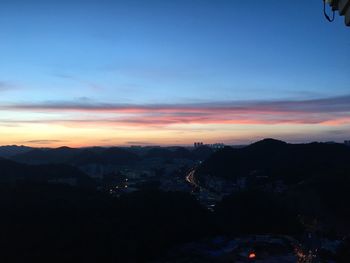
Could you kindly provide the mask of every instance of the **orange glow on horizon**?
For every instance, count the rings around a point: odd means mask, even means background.
[[[343,141],[342,134],[337,135],[333,130],[350,130],[350,119],[343,115],[335,116],[330,116],[326,114],[315,114],[298,112],[293,114],[281,111],[269,112],[265,110],[260,112],[255,109],[235,110],[215,108],[210,110],[205,108],[177,108],[145,109],[141,107],[143,114],[126,113],[127,109],[122,113],[116,114],[109,111],[89,110],[85,111],[81,109],[78,114],[74,109],[53,109],[49,112],[35,109],[28,110],[6,111],[6,118],[0,118],[0,145],[16,144],[37,147],[59,147],[64,145],[71,147],[105,146],[156,145],[166,146],[171,145],[191,145],[195,141],[204,141],[205,143],[246,144],[268,137],[289,141],[300,142],[322,140],[322,136],[332,136],[332,140]]]
[[[227,144],[247,144],[265,138],[270,137],[287,141],[294,142],[316,141],[322,132],[329,133],[330,126],[318,124],[277,124],[273,125],[267,124],[194,124],[186,123],[174,125],[160,126],[145,126],[109,125],[104,125],[100,123],[86,125],[82,124],[64,125],[56,123],[27,123],[25,124],[9,126],[1,126],[0,131],[0,145],[10,145],[8,144],[25,145],[35,147],[58,147],[63,146],[76,147],[103,146],[158,145],[164,146],[173,145],[192,145],[194,141],[202,141],[207,144],[221,142]]]

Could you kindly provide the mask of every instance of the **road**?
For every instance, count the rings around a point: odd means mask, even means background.
[[[193,187],[197,188],[201,187],[195,182],[194,175],[196,170],[194,169],[192,169],[186,176],[185,178],[187,182],[191,184]]]

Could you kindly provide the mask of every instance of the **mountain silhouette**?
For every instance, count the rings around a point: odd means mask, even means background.
[[[350,148],[342,144],[315,143],[303,144],[289,144],[282,141],[271,139],[264,139],[264,140],[254,143],[246,147],[237,149],[227,147],[213,154],[197,169],[196,176],[199,180],[207,176],[234,180],[240,177],[248,176],[252,174],[264,176],[268,176],[274,179],[282,179],[286,181],[296,182],[317,174],[324,173],[328,171],[348,170],[350,159]]]

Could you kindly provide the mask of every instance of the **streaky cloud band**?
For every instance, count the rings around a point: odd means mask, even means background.
[[[59,119],[53,118],[27,119],[29,118],[22,119],[8,120],[0,119],[0,123],[54,123],[74,125],[74,123],[82,125],[92,123],[108,125],[145,126],[160,126],[176,124],[280,124],[288,123],[299,124],[315,124],[338,125],[350,123],[350,95],[312,99],[304,100],[272,100],[268,101],[264,100],[258,101],[230,101],[198,103],[176,104],[131,104],[103,103],[93,102],[89,100],[83,101],[48,101],[40,103],[25,103],[5,105],[0,106],[0,110],[27,112],[38,113],[36,112],[59,113],[63,116]]]
[[[180,103],[172,104],[132,104],[110,103],[71,101],[47,101],[40,103],[27,103],[0,105],[0,110],[21,110],[60,111],[94,111],[139,112],[159,111],[164,112],[169,112],[186,111],[190,112],[221,111],[242,111],[279,112],[350,112],[350,95],[345,95],[343,96],[331,97],[302,100],[272,100],[228,101],[218,101],[199,103],[188,103],[184,104]]]

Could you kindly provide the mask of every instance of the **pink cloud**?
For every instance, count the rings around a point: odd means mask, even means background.
[[[0,120],[3,123],[40,123],[58,123],[68,125],[115,125],[138,126],[164,126],[176,124],[283,124],[287,123],[296,124],[308,124],[341,125],[350,123],[350,96],[346,96],[315,99],[311,100],[249,101],[217,102],[186,104],[153,104],[143,105],[121,104],[95,103],[88,100],[85,102],[50,102],[35,104],[21,104],[9,105],[0,107],[0,110],[59,113],[64,117],[59,120],[55,119],[25,120]],[[93,117],[89,116],[93,112]]]

